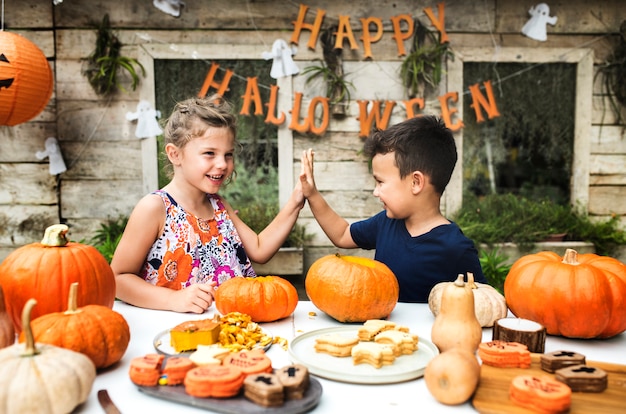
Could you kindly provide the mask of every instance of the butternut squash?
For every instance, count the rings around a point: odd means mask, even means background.
[[[442,293],[440,310],[434,321],[431,332],[431,340],[438,348],[441,353],[452,348],[457,347],[465,349],[471,353],[475,353],[482,339],[482,328],[476,316],[474,301],[474,295],[470,286],[464,280],[464,276],[460,273],[454,282],[448,282],[444,288]]]
[[[456,405],[464,403],[472,396],[478,386],[480,378],[480,365],[475,355],[465,349],[456,347],[448,350],[435,356],[427,365],[424,372],[424,378],[428,390],[438,402],[448,405]]]

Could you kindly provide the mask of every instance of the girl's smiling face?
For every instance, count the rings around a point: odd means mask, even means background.
[[[230,129],[209,127],[203,135],[192,139],[183,147],[179,161],[179,171],[188,182],[205,193],[216,194],[224,181],[234,172],[234,144],[235,140]]]
[[[410,174],[401,179],[399,168],[395,165],[395,152],[390,152],[386,154],[376,154],[372,159],[372,166],[373,174],[376,184],[373,194],[375,197],[379,198],[383,205],[389,218],[399,219],[403,219],[409,216],[412,210],[411,205],[414,201],[412,189],[412,179]]]

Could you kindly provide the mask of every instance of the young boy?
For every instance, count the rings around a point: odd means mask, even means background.
[[[399,301],[426,303],[432,286],[443,281],[454,281],[459,274],[473,273],[476,282],[487,283],[482,271],[474,243],[464,235],[458,226],[444,217],[440,210],[441,197],[449,181],[457,160],[457,151],[452,133],[438,117],[425,115],[406,120],[385,130],[373,132],[364,142],[364,154],[371,159],[373,174],[376,184],[373,194],[383,203],[384,210],[370,218],[350,224],[333,210],[316,188],[313,172],[313,150],[303,152],[301,181],[303,193],[318,223],[335,246],[341,248],[376,249],[375,259],[386,264],[396,275],[400,288]]]

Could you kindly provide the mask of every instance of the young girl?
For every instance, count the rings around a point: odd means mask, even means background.
[[[164,188],[142,197],[132,212],[111,264],[116,277],[117,297],[127,303],[146,308],[201,313],[207,310],[213,302],[213,291],[224,281],[233,277],[256,276],[250,262],[266,263],[281,246],[294,225],[304,202],[300,183],[297,184],[289,200],[271,223],[258,235],[237,216],[230,205],[217,194],[221,186],[233,178],[236,129],[236,120],[228,103],[217,95],[206,99],[191,98],[176,105],[165,127],[165,152],[173,170],[172,179]]]

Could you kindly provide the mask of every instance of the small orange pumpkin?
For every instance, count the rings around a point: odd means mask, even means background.
[[[308,297],[315,306],[339,322],[363,322],[369,319],[380,319],[388,317],[396,305],[399,297],[399,284],[394,274],[384,263],[368,258],[335,254],[322,257],[315,261],[308,270],[305,281],[305,289]]]
[[[48,313],[64,311],[67,304],[71,283],[79,282],[78,306],[97,304],[112,308],[115,299],[116,289],[114,274],[108,262],[95,247],[71,241],[67,239],[68,226],[60,223],[47,228],[43,240],[39,243],[33,243],[20,247],[8,255],[0,265],[0,283],[3,287],[6,300],[7,311],[11,316],[17,332],[21,331],[21,313],[27,301],[32,298],[37,299],[38,307],[32,311],[32,319]]]
[[[547,334],[576,338],[608,338],[624,332],[626,327],[626,265],[614,258],[592,254],[578,254],[575,250],[567,249],[563,258],[553,252],[546,251],[523,256],[514,263],[504,283],[504,294],[509,308],[515,316],[534,321],[545,326]]]
[[[287,280],[277,276],[259,276],[250,278],[242,277],[232,278],[222,283],[215,293],[215,307],[222,314],[233,312],[239,312],[249,315],[254,322],[272,322],[290,316],[294,311],[298,302],[298,294],[296,288]]]
[[[67,310],[63,312],[49,313],[31,321],[32,332],[38,343],[44,343],[79,352],[89,357],[97,368],[105,368],[119,361],[123,356],[128,346],[130,339],[130,329],[124,317],[108,307],[100,305],[87,305],[83,307],[77,307],[77,299],[78,283],[73,283],[70,288]],[[19,337],[20,343],[25,341],[24,331]]]
[[[10,316],[6,311],[2,286],[0,286],[0,348],[4,348],[14,344],[15,342],[15,331],[13,322]]]

